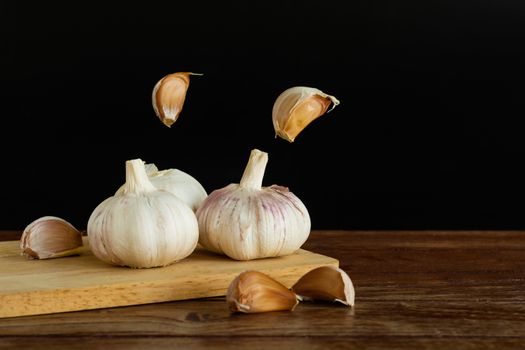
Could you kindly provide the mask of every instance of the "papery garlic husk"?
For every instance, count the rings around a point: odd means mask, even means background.
[[[257,313],[275,311],[293,310],[298,303],[296,295],[283,285],[267,275],[257,271],[245,271],[235,278],[229,286],[226,298],[229,308],[232,312]]]
[[[287,255],[296,252],[308,238],[311,225],[309,213],[303,203],[287,188],[275,185],[268,187],[261,187],[266,165],[268,160],[268,154],[255,149],[251,153],[249,161],[239,184],[231,184],[210,194],[197,211],[200,232],[199,241],[204,248],[214,252],[224,254],[235,260],[246,260]]]
[[[334,108],[340,103],[335,97],[327,94],[315,88],[298,86],[286,90],[278,96],[273,106],[272,115],[273,124],[276,135],[292,143],[300,132],[313,121]],[[329,111],[330,104],[332,106]]]
[[[169,265],[190,255],[196,247],[198,239],[198,225],[194,212],[185,204],[173,194],[163,190],[157,190],[149,180],[142,160],[134,159],[126,162],[126,182],[121,193],[107,199],[97,206],[89,218],[87,232],[91,249],[97,258],[110,264],[140,268],[156,267]]]
[[[146,172],[148,175],[150,182],[158,189],[170,192],[179,198],[195,212],[207,196],[207,193],[201,184],[192,176],[180,170],[176,169],[159,170],[154,164],[145,164]],[[125,184],[119,188],[116,194],[122,194]]]
[[[301,300],[323,300],[339,302],[348,306],[353,306],[355,301],[355,292],[353,284],[349,276],[340,268],[333,266],[324,266],[312,270],[299,279],[292,287],[292,291],[296,293]]]
[[[190,72],[179,72],[167,75],[157,82],[152,93],[152,103],[155,113],[164,124],[169,127],[178,119],[179,115],[182,111],[190,81],[190,75],[203,75]]]
[[[30,223],[24,230],[20,242],[22,254],[31,259],[45,259],[63,257],[73,255],[77,255],[81,253],[83,249],[82,235],[80,231],[75,228],[72,224],[61,218],[53,216],[44,216]]]
[[[149,177],[152,174],[159,172],[158,167],[153,163],[145,163],[144,165],[146,173]]]

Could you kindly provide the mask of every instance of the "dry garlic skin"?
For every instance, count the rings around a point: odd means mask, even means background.
[[[166,191],[158,190],[148,181],[142,160],[126,161],[126,183],[123,192],[107,199],[97,206],[91,215],[88,222],[88,236],[91,248],[94,254],[101,260],[111,264],[140,268],[145,268],[169,265],[190,255],[196,247],[198,240],[198,224],[194,213],[190,208],[174,195]]]
[[[293,253],[299,249],[309,236],[311,223],[307,209],[297,196],[284,187],[280,186],[261,187],[262,178],[267,160],[267,154],[254,149],[240,184],[231,184],[222,189],[212,192],[203,203],[197,212],[200,233],[199,240],[200,244],[208,250],[226,255],[233,259],[240,260],[247,260],[288,255]]]

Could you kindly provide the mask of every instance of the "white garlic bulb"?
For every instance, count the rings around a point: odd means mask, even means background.
[[[281,256],[291,254],[299,249],[309,236],[311,224],[309,214],[303,203],[291,192],[285,187],[274,185],[267,187],[261,187],[266,165],[268,160],[268,154],[257,150],[252,150],[249,161],[239,184],[231,184],[210,194],[197,211],[197,216],[200,231],[199,242],[204,248],[214,252],[224,254],[236,260],[248,260],[260,258]]]
[[[107,199],[97,206],[89,218],[87,230],[89,242],[93,253],[101,260],[111,264],[140,268],[145,268],[169,265],[190,255],[196,247],[198,240],[198,225],[195,215],[191,209],[173,194],[163,190],[157,190],[147,177],[143,160],[135,159],[126,162],[126,182],[121,193]]]
[[[194,178],[190,175],[180,170],[176,169],[159,170],[154,164],[144,164],[150,181],[157,189],[164,190],[172,193],[180,199],[195,212],[207,196],[206,192],[202,185]],[[125,186],[123,184],[115,194],[122,194]]]
[[[313,121],[336,107],[340,102],[333,96],[327,94],[315,88],[300,86],[287,89],[279,95],[274,104],[272,112],[272,119],[274,128],[276,135],[292,143],[300,132]],[[328,110],[331,104],[332,108]]]

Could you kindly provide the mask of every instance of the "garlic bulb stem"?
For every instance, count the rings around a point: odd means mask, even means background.
[[[240,188],[248,188],[260,190],[262,187],[262,183],[265,171],[266,166],[268,161],[268,154],[257,149],[253,149],[250,155],[249,160],[245,169],[242,177],[240,181]]]
[[[126,161],[126,182],[123,189],[124,194],[137,194],[155,191],[156,189],[154,185],[150,181],[147,174],[143,161],[139,159],[135,159]]]

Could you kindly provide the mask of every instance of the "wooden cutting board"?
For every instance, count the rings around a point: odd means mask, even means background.
[[[268,274],[288,287],[294,284],[300,276],[314,268],[325,265],[338,266],[338,260],[329,257],[303,250],[289,256],[248,261],[236,261],[198,248],[191,256],[170,266],[150,269],[133,269],[108,265],[97,259],[89,249],[87,239],[83,239],[87,250],[79,256],[45,260],[29,260],[20,254],[19,241],[0,242],[0,318],[114,307],[225,295],[229,283],[241,272],[247,270],[257,270]]]

